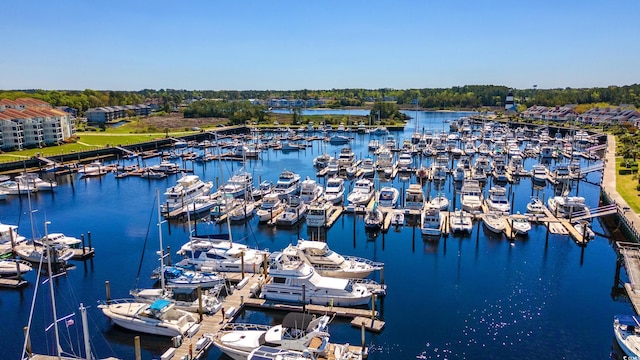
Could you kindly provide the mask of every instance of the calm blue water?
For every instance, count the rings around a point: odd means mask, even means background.
[[[362,215],[345,215],[325,234],[309,234],[304,224],[296,229],[285,230],[258,225],[256,220],[232,226],[233,239],[257,247],[278,250],[300,237],[319,236],[327,240],[331,248],[343,254],[366,257],[386,264],[384,278],[389,294],[376,305],[387,325],[381,334],[367,334],[366,340],[371,349],[371,359],[386,359],[392,356],[404,359],[609,359],[613,341],[611,324],[613,314],[633,312],[627,300],[614,301],[611,294],[614,283],[615,255],[608,239],[598,236],[584,248],[578,247],[569,237],[549,234],[543,226],[535,226],[528,238],[518,239],[512,244],[503,237],[486,233],[482,226],[475,227],[471,236],[442,238],[438,241],[423,241],[419,230],[409,226],[390,230],[386,235],[365,233]],[[131,288],[154,285],[148,274],[157,266],[158,232],[155,193],[175,184],[176,176],[154,181],[137,178],[115,179],[112,173],[101,178],[81,179],[71,176],[59,178],[60,185],[54,194],[38,193],[31,199],[36,236],[44,235],[44,220],[50,221],[49,232],[60,232],[77,237],[90,231],[97,256],[88,262],[75,262],[76,268],[55,280],[59,317],[70,314],[82,301],[88,308],[93,345],[100,356],[133,357],[133,334],[112,326],[96,306],[97,301],[105,298],[105,280],[111,281],[112,298],[126,297]],[[0,346],[10,359],[21,353],[23,328],[27,323],[36,281],[35,272],[28,275],[30,286],[21,291],[0,290],[0,312],[3,317],[5,336],[0,337]],[[249,162],[245,167],[254,174],[254,180],[275,180],[285,168],[313,178],[312,158],[323,152],[338,153],[342,147],[316,142],[311,148],[295,153],[264,152],[261,160]],[[43,333],[52,319],[47,286],[40,286],[33,318],[33,346],[37,351],[53,353],[53,333]],[[12,197],[0,206],[0,223],[18,224],[21,235],[32,236],[27,198]],[[186,165],[205,180],[219,181],[239,168],[239,163],[208,163],[204,165],[190,162]],[[535,189],[526,177],[519,184],[507,185],[507,190],[515,193],[515,211],[523,212],[531,194],[550,196],[554,188]],[[188,227],[182,223],[163,224],[163,243],[174,251],[187,240]],[[360,345],[360,330],[338,320],[331,325],[332,341]],[[458,118],[460,113],[420,113],[417,127],[436,130],[449,129],[443,120]],[[142,336],[143,359],[157,358],[169,345],[169,340]],[[283,314],[248,311],[239,318],[245,322],[277,323]],[[599,187],[584,182],[571,191],[587,198],[588,206],[597,207]],[[61,331],[66,349],[79,347],[76,337],[81,327],[61,325]],[[355,134],[351,145],[359,159],[367,155],[368,135]],[[196,227],[198,233],[217,232],[220,226],[202,221]],[[416,125],[413,119],[403,132],[394,133],[399,140],[410,137]],[[413,180],[397,179],[391,183],[403,191]],[[448,182],[442,190],[452,197],[454,187]],[[213,348],[208,359],[225,358]],[[593,173],[587,179],[598,184],[601,175]],[[597,221],[593,228],[599,233],[605,232]],[[525,167],[529,168],[536,160],[526,159]],[[438,190],[425,186],[433,197]],[[152,158],[148,165],[160,161]]]

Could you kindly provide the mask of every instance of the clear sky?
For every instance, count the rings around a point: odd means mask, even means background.
[[[640,0],[597,1],[589,0],[523,1],[465,0],[364,1],[352,0],[320,1],[223,1],[206,0],[200,1],[105,1],[44,1],[18,0],[5,2],[2,7],[0,61],[0,89],[65,89],[136,90],[151,88],[234,90],[364,88],[426,88],[492,84],[520,88],[587,87],[640,83]]]

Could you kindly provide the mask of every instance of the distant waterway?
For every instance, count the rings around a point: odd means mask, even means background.
[[[299,238],[324,238],[332,249],[344,255],[356,255],[385,263],[384,281],[388,286],[387,295],[375,305],[387,325],[381,334],[366,334],[371,359],[608,359],[613,346],[612,318],[614,314],[626,314],[634,312],[627,300],[613,292],[616,257],[609,239],[598,236],[582,249],[568,236],[548,234],[544,226],[535,224],[528,237],[511,242],[476,223],[470,236],[449,236],[434,240],[423,240],[419,228],[409,225],[381,233],[365,232],[362,215],[347,214],[342,216],[329,231],[310,231],[304,224],[290,230],[257,224],[257,217],[244,224],[231,224],[234,241],[273,251],[282,249]],[[111,173],[102,177],[85,179],[72,175],[56,178],[60,184],[54,193],[40,192],[32,197],[30,207],[26,197],[12,197],[0,203],[0,223],[18,225],[20,234],[28,237],[44,235],[44,220],[49,221],[48,230],[78,237],[90,235],[97,257],[85,262],[74,261],[75,269],[54,280],[59,318],[75,311],[81,302],[88,307],[90,330],[95,353],[101,357],[116,356],[127,359],[133,358],[134,334],[110,324],[97,307],[97,301],[105,298],[105,281],[110,281],[112,298],[128,297],[131,288],[152,286],[151,271],[159,265],[157,253],[159,240],[155,193],[175,184],[179,175],[152,181],[135,177],[117,179]],[[36,284],[36,272],[26,275],[30,285],[22,290],[0,290],[0,313],[4,316],[0,343],[6,358],[18,358]],[[301,151],[285,153],[269,150],[244,166],[258,180],[275,180],[284,168],[315,179],[312,159],[321,153],[338,154],[342,146],[314,141],[313,146]],[[46,284],[38,289],[31,331],[33,347],[38,352],[53,353],[54,334],[43,330],[53,321]],[[392,133],[400,141],[410,138],[415,130],[449,131],[447,120],[458,118],[461,113],[439,112],[418,112],[418,118],[407,123],[405,131]],[[505,187],[514,200],[514,211],[524,213],[531,195],[548,198],[554,194],[553,186],[534,187],[530,179],[524,178]],[[220,183],[240,168],[239,162],[196,163],[188,161],[185,166],[204,179]],[[174,261],[176,250],[188,239],[189,227],[184,223],[173,221],[162,224],[163,243],[170,247]],[[571,194],[584,196],[589,206],[598,207],[600,173],[590,173],[585,181],[571,188]],[[360,345],[360,330],[337,318],[330,326],[331,341]],[[168,339],[142,336],[143,359],[157,358],[171,345]],[[283,314],[250,310],[240,315],[239,321],[276,324]],[[80,347],[75,337],[81,332],[77,315],[74,325],[61,324],[61,332],[64,349]],[[353,139],[350,144],[358,158],[373,156],[367,148],[371,135],[352,133]],[[202,233],[226,231],[226,227],[201,220],[193,230]],[[416,180],[398,178],[388,182],[376,180],[377,186],[392,185],[402,192]],[[424,187],[431,198],[441,191],[453,200],[454,186],[449,179],[442,188]],[[154,165],[160,159],[134,160],[124,163]],[[227,359],[213,347],[207,359]],[[432,158],[415,158],[415,166],[431,164]],[[592,226],[598,234],[607,233],[597,220]],[[526,159],[525,168],[529,169],[538,160]],[[371,277],[380,282],[380,273]]]

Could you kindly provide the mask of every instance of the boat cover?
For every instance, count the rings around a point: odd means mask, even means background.
[[[150,305],[150,309],[156,311],[160,311],[166,307],[167,306],[171,304],[171,301],[164,299],[159,299],[155,301]]]

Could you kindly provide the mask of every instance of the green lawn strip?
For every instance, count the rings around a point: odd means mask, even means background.
[[[622,157],[616,157],[616,189],[619,194],[628,204],[634,212],[640,212],[640,194],[636,188],[638,184],[637,174],[633,173],[629,174],[621,175],[619,171],[621,169],[627,169],[621,166],[622,162]]]

